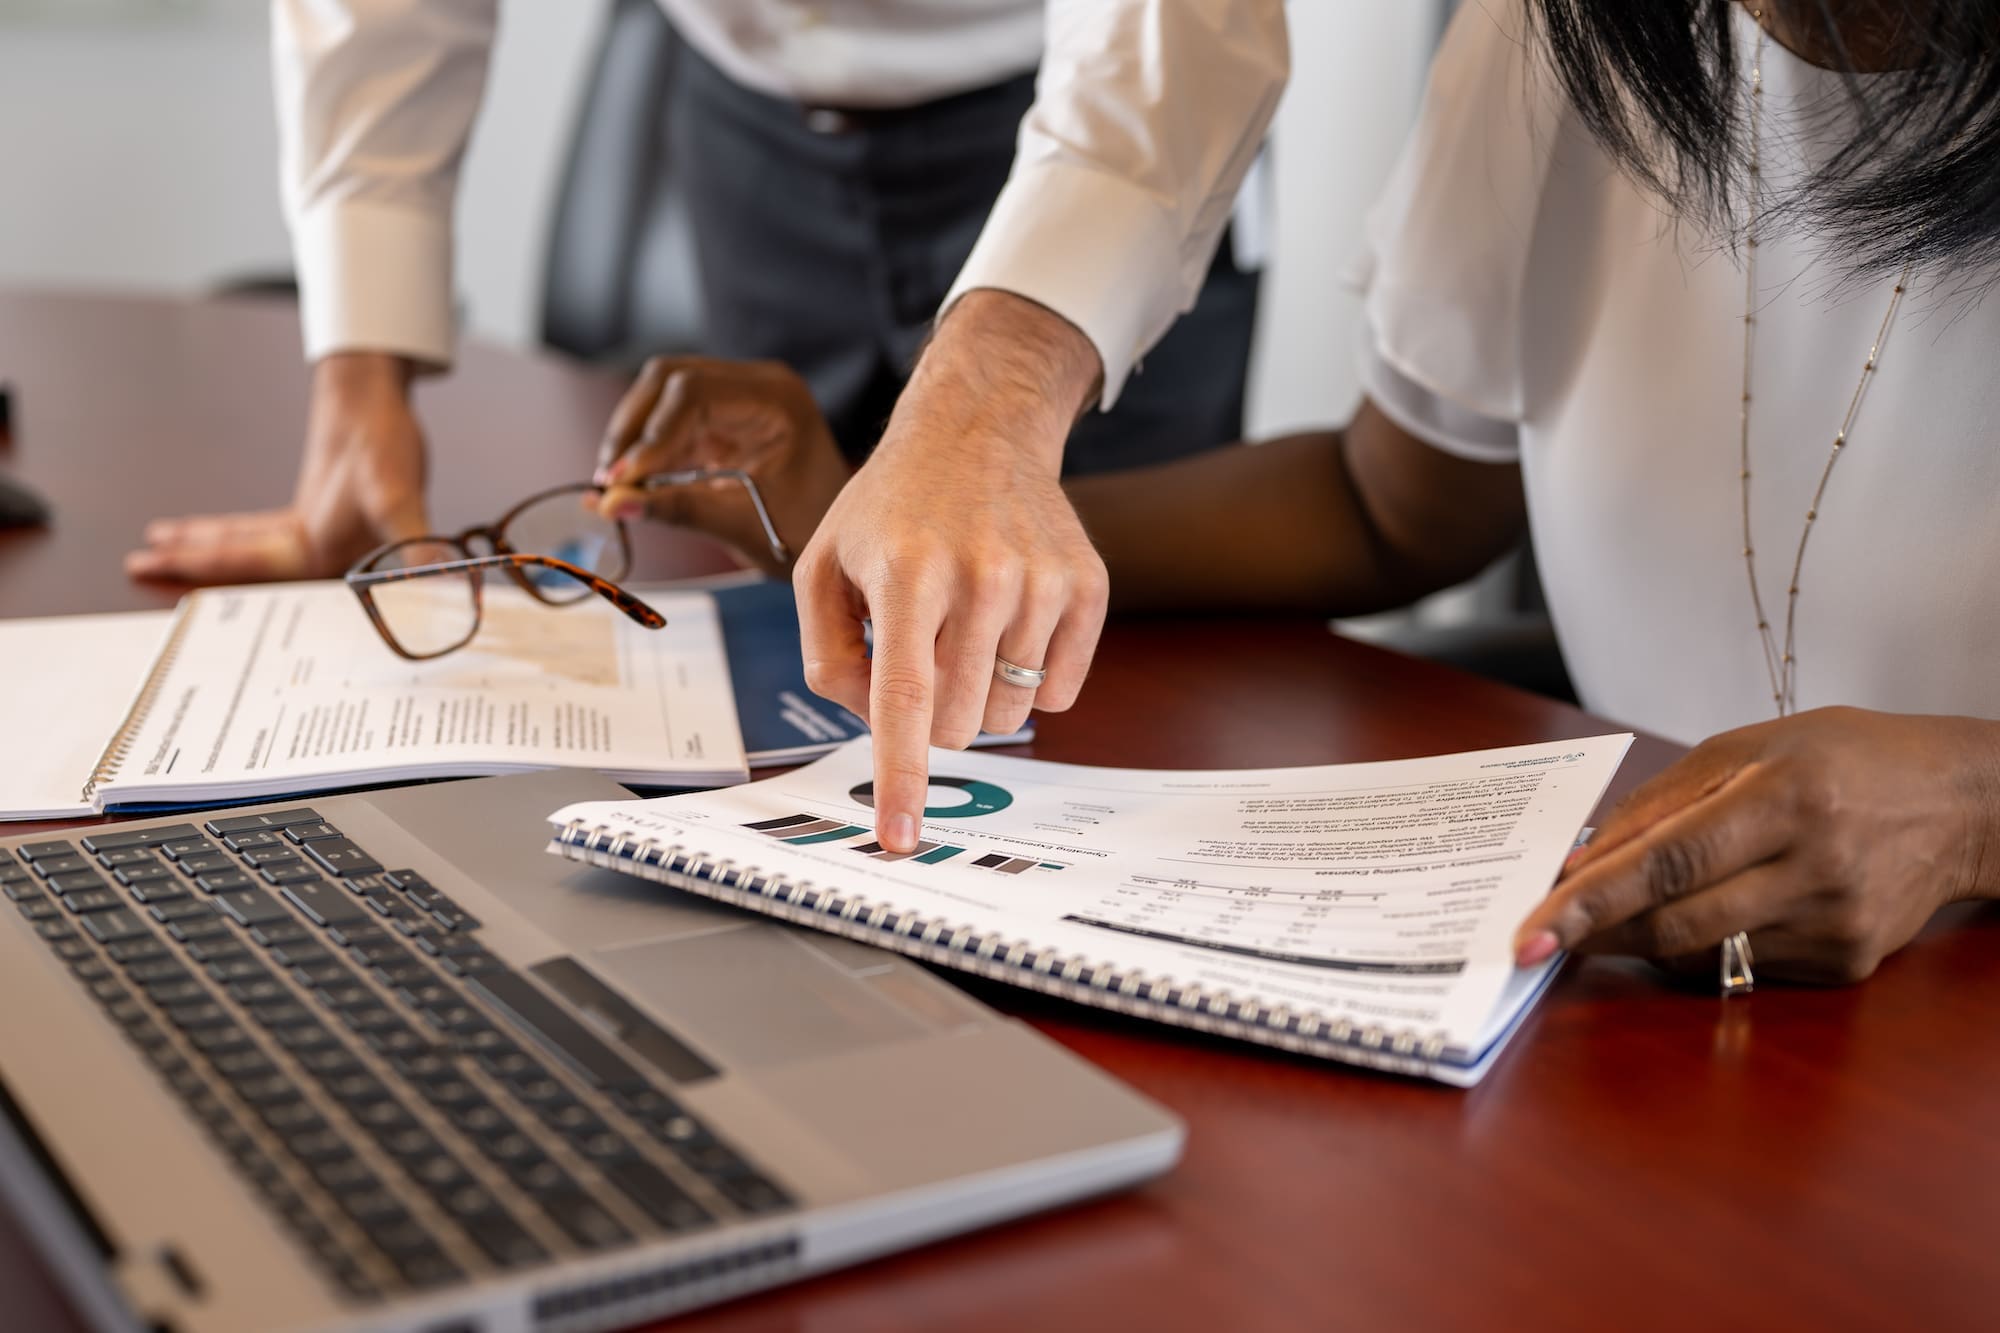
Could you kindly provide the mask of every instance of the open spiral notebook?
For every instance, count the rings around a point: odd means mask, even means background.
[[[1292,769],[1190,772],[1081,768],[989,754],[934,752],[931,803],[914,851],[888,852],[873,836],[870,744],[858,739],[802,770],[736,788],[652,800],[579,804],[553,813],[550,852],[940,963],[1111,1009],[1333,1059],[1469,1086],[1483,1076],[1553,975],[1555,963],[1520,971],[1511,963],[1512,930],[1548,888],[1632,740],[1615,735],[1421,759]]]

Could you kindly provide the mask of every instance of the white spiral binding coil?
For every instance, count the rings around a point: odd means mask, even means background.
[[[1421,1073],[1446,1051],[1444,1035],[1322,1017],[1313,1013],[1237,999],[1225,992],[1099,967],[1080,955],[1063,958],[1021,940],[1005,940],[941,918],[923,918],[804,880],[793,881],[729,860],[571,820],[556,834],[550,848],[573,859],[669,882],[740,906],[755,898],[778,906],[773,915],[878,944],[888,934],[899,951],[978,974],[1129,1013],[1288,1049],[1396,1071]]]
[[[81,789],[81,801],[92,802],[98,788],[114,778],[129,757],[138,734],[151,714],[168,674],[180,655],[197,593],[184,602],[169,634],[131,707],[110,740]]]

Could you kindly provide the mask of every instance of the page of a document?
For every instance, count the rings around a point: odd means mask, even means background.
[[[1488,1023],[1515,974],[1510,941],[1519,922],[1552,885],[1566,854],[1630,744],[1626,734],[1404,761],[1256,771],[1182,772],[1087,768],[975,753],[932,752],[932,786],[917,850],[891,854],[874,839],[870,747],[861,739],[802,770],[735,789],[639,802],[590,803],[553,814],[557,827],[601,828],[633,845],[671,847],[858,901],[840,911],[848,920],[924,922],[923,939],[986,936],[1009,962],[1034,954],[1037,971],[1088,966],[1432,1041],[1441,1037],[1452,1059],[1470,1063],[1504,1026]]]
[[[718,623],[711,601],[703,594],[657,595],[650,602],[669,622],[657,632],[637,625],[595,596],[560,608],[543,605],[512,585],[487,584],[479,633],[463,648],[423,662],[401,659],[381,640],[352,591],[339,581],[199,590],[184,599],[164,663],[125,741],[121,766],[96,795],[101,804],[227,799],[246,794],[301,792],[382,780],[497,773],[558,766],[591,768],[623,780],[660,785],[696,785],[739,780],[747,773]]]
[[[83,791],[101,756],[126,716],[152,664],[174,614],[167,611],[0,620],[0,736],[7,738],[0,746],[0,820],[81,818],[94,812]]]

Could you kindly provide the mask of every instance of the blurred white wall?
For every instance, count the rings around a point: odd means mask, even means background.
[[[288,246],[277,203],[265,20],[260,0],[175,0],[181,18],[119,23],[114,0],[94,0],[67,20],[63,5],[0,0],[0,284],[197,291],[223,280],[289,269]],[[1292,0],[1295,75],[1274,134],[1272,249],[1251,399],[1252,434],[1344,419],[1352,405],[1351,336],[1354,304],[1336,278],[1357,244],[1361,214],[1389,168],[1414,102],[1438,7],[1432,0]],[[581,0],[506,0],[496,64],[461,191],[459,288],[472,332],[513,344],[533,341],[546,222],[579,80],[588,63],[599,5]]]

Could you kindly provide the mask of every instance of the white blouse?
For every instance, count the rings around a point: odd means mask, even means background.
[[[1527,55],[1521,0],[1481,0],[1460,13],[1436,62],[1417,126],[1371,224],[1361,278],[1366,297],[1362,384],[1383,411],[1437,448],[1472,459],[1519,461],[1553,621],[1583,703],[1593,711],[1685,742],[1776,714],[1742,558],[1739,434],[1745,294],[1741,248],[1674,217],[1600,151],[1544,62]],[[2000,715],[2000,299],[1981,300],[1965,273],[1919,271],[1882,348],[1877,371],[1826,491],[1804,560],[1795,618],[1798,707],[1844,704],[1904,712]],[[1787,587],[1808,504],[1884,313],[1896,278],[1846,284],[1811,236],[1764,227],[1759,248],[1751,428],[1752,542],[1764,605],[1782,640]],[[1831,149],[1801,111],[1843,96],[1836,76],[1765,43],[1762,171],[1778,188]],[[1746,85],[1758,29],[1739,12],[1733,28]]]

